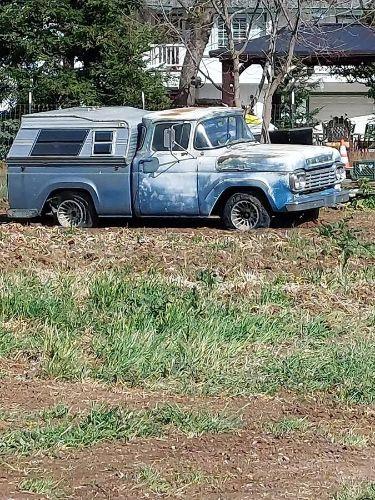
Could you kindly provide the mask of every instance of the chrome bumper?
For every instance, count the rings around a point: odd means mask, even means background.
[[[339,191],[336,193],[329,194],[317,193],[309,194],[300,196],[299,199],[287,204],[286,205],[286,211],[289,212],[303,211],[316,208],[327,207],[333,207],[339,204],[348,202],[350,199],[350,191]]]

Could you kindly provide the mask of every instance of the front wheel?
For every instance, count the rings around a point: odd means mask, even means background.
[[[58,195],[51,200],[50,201],[51,208],[56,221],[59,225],[66,228],[71,227],[92,228],[96,221],[96,212],[91,199],[87,195],[71,191],[67,191]]]
[[[233,229],[243,231],[247,231],[259,228],[267,228],[270,226],[271,218],[266,208],[260,199],[254,195],[246,193],[236,193],[231,196],[226,203],[223,210],[222,219],[225,225],[229,229]]]

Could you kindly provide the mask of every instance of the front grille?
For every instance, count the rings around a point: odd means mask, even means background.
[[[331,165],[331,166],[314,170],[308,171],[306,173],[306,186],[304,191],[316,191],[335,185],[337,182],[336,173],[336,169],[335,165]]]

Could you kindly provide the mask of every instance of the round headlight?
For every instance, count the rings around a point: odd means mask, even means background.
[[[292,190],[295,191],[303,191],[306,187],[306,172],[302,170],[300,171],[296,171],[290,175],[290,185]]]

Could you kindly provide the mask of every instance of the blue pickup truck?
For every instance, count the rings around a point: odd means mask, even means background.
[[[7,159],[9,203],[9,216],[13,218],[32,218],[49,214],[63,227],[93,227],[99,217],[199,217],[220,216],[228,229],[246,230],[268,227],[274,215],[291,214],[317,217],[319,208],[349,201],[349,193],[340,187],[346,175],[338,151],[327,147],[259,144],[255,140],[244,119],[242,110],[234,108],[186,108],[152,112],[127,107],[87,108],[80,107],[34,114],[25,116]]]

